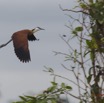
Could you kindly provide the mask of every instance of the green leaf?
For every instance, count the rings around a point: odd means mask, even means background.
[[[73,36],[77,36],[77,31],[74,30],[73,29],[72,34],[76,34]]]
[[[24,96],[27,98],[34,100],[36,100],[36,97],[30,96]]]
[[[97,94],[99,94],[99,87],[95,82],[91,87],[91,89],[92,93]]]
[[[65,94],[64,91],[61,91],[60,94]]]
[[[47,91],[50,92],[54,91],[55,90],[57,86],[55,85],[53,86],[48,88]]]
[[[81,26],[77,27],[76,26],[75,31],[81,32],[82,30],[83,32],[83,27],[79,27]]]
[[[83,103],[82,99],[80,102],[81,103]]]
[[[27,98],[23,97],[24,96],[19,96],[23,101],[27,101]]]
[[[65,83],[61,83],[61,87],[64,88],[66,87]]]
[[[86,43],[88,47],[91,47],[91,40],[86,40]]]
[[[54,99],[51,99],[51,103],[57,103],[56,99],[52,98]]]
[[[43,94],[39,94],[36,98],[38,98],[38,99],[46,97],[46,94],[44,92]]]
[[[67,89],[70,90],[73,88],[70,86],[65,85],[65,83],[61,83],[61,88]]]
[[[92,40],[86,40],[86,42],[87,46],[91,49],[98,49],[98,45],[95,39],[96,38],[92,38]]]
[[[66,89],[71,90],[72,90],[72,87],[70,86],[66,86]]]
[[[94,51],[93,53],[91,50],[90,55],[90,59],[93,61],[95,57]]]
[[[75,48],[74,52],[74,56],[77,57],[77,50]]]
[[[80,3],[80,7],[84,9],[88,9],[87,5],[83,3]]]
[[[92,78],[92,75],[89,75],[87,78],[87,82],[90,83]]]
[[[32,100],[27,102],[25,103],[35,103],[37,102]]]
[[[52,85],[57,85],[57,83],[56,82],[52,82],[51,81]]]
[[[90,3],[93,3],[93,0],[89,0]]]

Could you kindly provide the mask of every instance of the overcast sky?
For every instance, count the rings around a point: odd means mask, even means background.
[[[75,0],[0,0],[0,44],[6,43],[11,37],[13,33],[19,30],[26,29],[33,29],[33,28],[38,26],[43,28],[46,30],[38,32],[35,34],[39,41],[33,42],[29,42],[29,46],[31,57],[31,62],[27,63],[23,63],[19,61],[14,52],[13,44],[12,42],[5,47],[1,49],[0,50],[0,85],[1,97],[0,102],[5,103],[6,103],[10,100],[14,99],[14,100],[20,95],[30,92],[38,93],[50,86],[50,82],[53,78],[47,73],[43,72],[44,68],[44,66],[46,66],[54,68],[57,72],[57,73],[62,74],[64,73],[60,64],[63,63],[64,58],[61,57],[63,56],[54,56],[53,50],[54,51],[68,52],[67,48],[65,44],[59,36],[59,34],[63,35],[64,34],[68,34],[69,30],[64,26],[68,21],[69,17],[65,16],[65,12],[62,12],[59,7],[59,3],[63,8],[69,8],[73,7],[74,1]],[[67,72],[65,75],[69,75]]]

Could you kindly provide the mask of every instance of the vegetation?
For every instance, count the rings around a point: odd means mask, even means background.
[[[60,87],[59,87],[57,83],[53,82],[51,82],[52,86],[50,87],[41,94],[40,94],[36,96],[20,96],[21,100],[17,102],[12,102],[15,103],[49,103],[47,102],[51,101],[51,103],[60,103],[60,99],[61,100],[59,96],[62,94],[66,93],[64,92],[71,89],[71,87],[66,85],[63,83],[62,83]]]
[[[66,25],[67,28],[70,29],[70,35],[65,35],[61,36],[61,39],[65,42],[67,47],[68,47],[69,53],[57,52],[55,52],[56,55],[60,55],[58,54],[64,55],[65,59],[69,66],[67,66],[64,64],[62,64],[62,67],[73,74],[73,75],[76,80],[70,80],[70,78],[64,77],[60,75],[55,74],[52,68],[47,68],[46,66],[46,71],[52,74],[54,79],[51,86],[41,94],[36,96],[20,96],[21,100],[13,103],[46,103],[50,101],[52,102],[50,103],[57,103],[60,96],[60,95],[65,94],[69,95],[79,100],[79,103],[104,103],[104,1],[102,0],[88,0],[90,1],[82,0],[78,0],[78,5],[76,6],[72,9],[63,9],[60,5],[60,9],[65,12],[67,12],[67,14],[69,18],[69,24]],[[69,84],[63,83],[59,84],[56,80],[57,77],[64,79],[69,81]],[[77,87],[78,93],[79,94],[72,94],[71,90],[72,91],[75,87],[72,87],[70,83],[72,83]],[[72,12],[72,15],[68,14],[68,13]],[[71,45],[72,42],[74,42],[74,45]]]

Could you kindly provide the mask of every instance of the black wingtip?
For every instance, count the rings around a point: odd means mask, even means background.
[[[19,49],[15,49],[15,53],[18,58],[21,62],[26,63],[30,61],[31,61],[30,55],[29,51],[27,52],[22,49],[23,48],[17,48]]]

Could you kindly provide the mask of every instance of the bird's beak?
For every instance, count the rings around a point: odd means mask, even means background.
[[[46,29],[40,28],[38,29],[42,30],[44,30]]]

